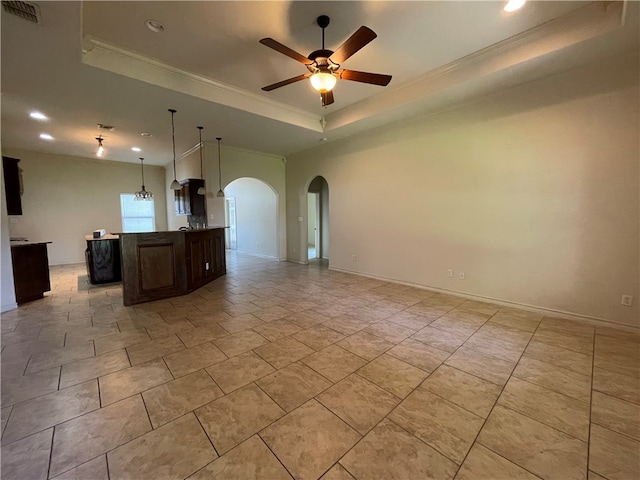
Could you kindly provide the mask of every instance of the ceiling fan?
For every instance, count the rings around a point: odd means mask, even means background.
[[[362,26],[335,51],[325,49],[324,29],[330,24],[330,18],[324,14],[317,18],[317,25],[322,29],[322,48],[312,52],[306,57],[271,38],[263,38],[259,42],[305,65],[309,72],[263,87],[262,90],[269,91],[309,78],[314,89],[321,93],[322,105],[326,106],[334,103],[333,87],[339,79],[384,86],[388,85],[392,77],[388,75],[350,70],[341,68],[341,64],[378,36],[366,26]]]

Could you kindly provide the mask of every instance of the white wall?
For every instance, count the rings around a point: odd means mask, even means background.
[[[237,251],[278,258],[277,217],[277,197],[271,188],[262,181],[251,178],[243,178],[232,181],[224,190],[226,197],[236,197],[236,227]]]
[[[0,168],[0,203],[1,207],[0,224],[0,312],[4,312],[13,309],[17,307],[14,284],[11,255],[9,236],[9,222],[7,212],[4,183],[3,168]]]
[[[2,154],[21,159],[20,166],[23,170],[24,193],[22,197],[23,216],[10,216],[9,235],[26,237],[31,241],[52,241],[48,246],[49,261],[51,265],[84,262],[85,236],[94,230],[103,228],[110,232],[122,231],[120,201],[120,193],[133,193],[141,188],[141,172],[138,164],[56,155],[49,155],[35,152],[10,150]],[[164,167],[145,165],[145,187],[154,194],[157,230],[166,230],[166,196],[164,190]]]
[[[331,267],[416,284],[640,326],[639,246],[640,242],[638,56],[630,55],[514,88],[440,115],[328,144],[287,158],[287,213],[288,259],[302,262],[307,224],[296,219],[306,215],[306,191],[310,181],[319,174],[329,183],[330,205]],[[634,308],[620,306],[621,294],[635,295]],[[457,271],[453,279],[446,276],[449,267]],[[465,271],[466,279],[458,279],[458,271]]]

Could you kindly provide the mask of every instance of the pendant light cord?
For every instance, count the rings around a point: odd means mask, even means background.
[[[221,164],[220,145],[221,137],[217,137],[218,147],[218,160],[219,180],[219,191],[221,191]]]
[[[202,141],[202,131],[203,127],[202,126],[198,126],[199,132],[199,137],[200,157],[201,175],[201,179],[204,180],[203,173],[203,157],[202,152],[203,148]]]
[[[177,111],[174,109],[168,109],[171,113],[172,133],[173,155],[173,161],[174,177],[174,181],[177,181],[176,170],[176,163],[175,142],[175,134],[174,119],[174,115]]]
[[[145,190],[144,179],[144,173],[143,162],[144,158],[141,157],[140,159],[141,161],[141,165],[142,183],[142,190]]]

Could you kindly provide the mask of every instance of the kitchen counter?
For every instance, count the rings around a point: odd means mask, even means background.
[[[18,304],[21,304],[44,297],[44,292],[50,291],[50,281],[48,259],[47,244],[53,243],[49,241],[34,242],[24,241],[15,241],[11,243],[11,251],[16,300]]]
[[[201,229],[144,233],[119,233],[121,256],[124,306],[186,294],[204,285],[226,273],[224,227],[211,226]]]

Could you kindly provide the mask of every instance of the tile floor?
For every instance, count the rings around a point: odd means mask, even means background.
[[[640,334],[499,306],[328,270],[321,261],[307,266],[229,254],[227,275],[186,296],[123,308],[120,285],[89,286],[82,264],[51,268],[52,292],[45,298],[2,315],[1,357],[2,479],[254,479],[504,479],[636,479],[640,477]]]

